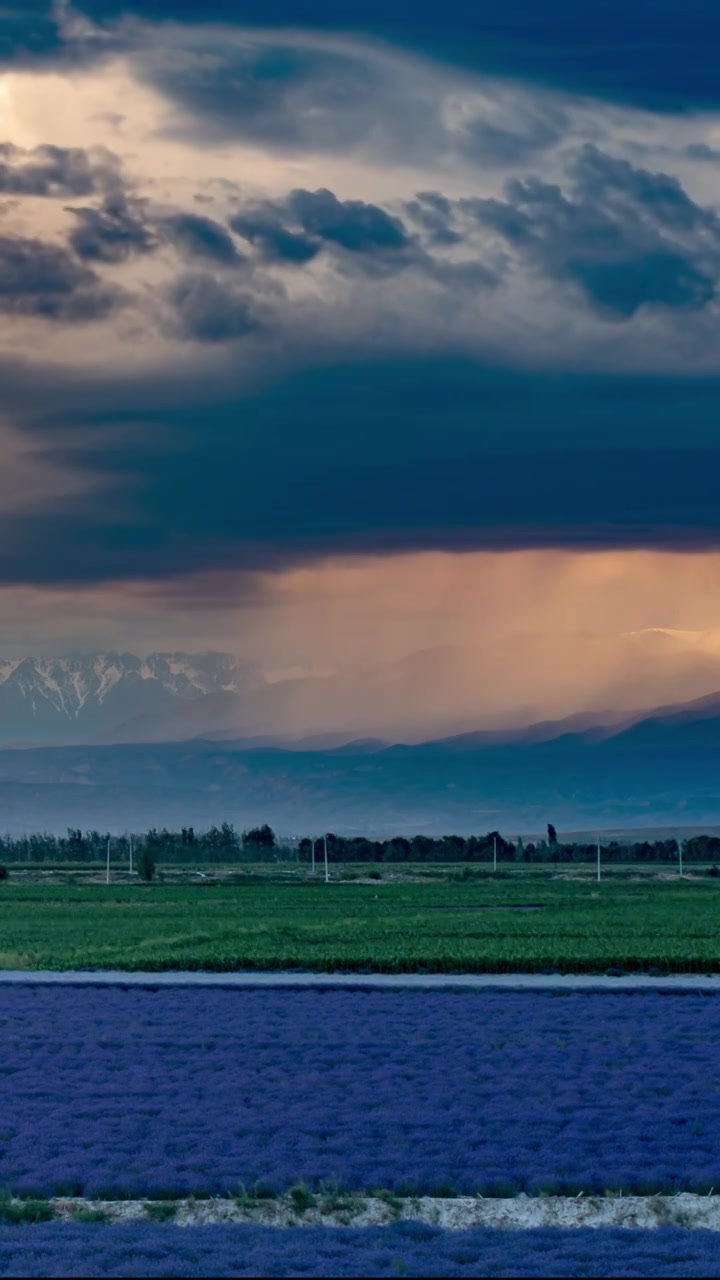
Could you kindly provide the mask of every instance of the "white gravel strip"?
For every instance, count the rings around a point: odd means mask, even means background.
[[[480,1227],[519,1229],[552,1226],[566,1228],[622,1227],[648,1230],[665,1225],[720,1231],[720,1195],[699,1195],[683,1193],[672,1196],[637,1197],[629,1196],[530,1197],[523,1194],[511,1199],[484,1199],[480,1197],[387,1199],[370,1196],[337,1197],[334,1202],[319,1196],[311,1207],[298,1211],[288,1195],[272,1201],[239,1202],[232,1199],[184,1200],[173,1202],[149,1202],[168,1205],[166,1221],[180,1227],[189,1226],[251,1223],[278,1227],[297,1226],[359,1227],[388,1224],[403,1219],[419,1220],[451,1231]],[[157,1220],[164,1211],[148,1212],[147,1201],[102,1201],[58,1198],[51,1201],[58,1221],[89,1221],[89,1213],[101,1214],[107,1223]]]
[[[151,986],[270,987],[335,987],[397,989],[483,989],[488,988],[542,990],[606,989],[611,990],[646,989],[720,991],[720,975],[679,974],[657,977],[641,975],[608,976],[604,974],[446,974],[331,973],[286,971],[244,971],[227,973],[200,971],[135,972],[110,970],[61,971],[0,969],[0,984],[41,984]]]

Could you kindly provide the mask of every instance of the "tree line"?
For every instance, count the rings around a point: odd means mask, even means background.
[[[434,837],[423,835],[408,837],[397,836],[387,840],[374,840],[363,837],[345,837],[327,834],[328,862],[377,862],[494,863],[573,863],[594,862],[597,857],[597,842],[565,842],[558,839],[554,827],[550,823],[547,837],[536,841],[508,840],[495,830],[484,835]],[[601,841],[602,862],[676,862],[680,851],[676,838],[630,842]],[[683,858],[688,862],[720,859],[720,836],[700,835],[683,841]],[[312,860],[312,840],[305,839],[300,842],[301,859],[306,862]],[[316,860],[325,858],[322,838],[314,843]]]
[[[123,859],[129,861],[131,850],[135,860],[145,854],[156,862],[211,862],[258,861],[266,857],[273,858],[282,853],[273,830],[266,825],[238,833],[232,824],[224,823],[203,832],[196,832],[192,826],[176,830],[150,828],[147,832],[118,835],[96,830],[85,831],[69,828],[66,836],[43,833],[15,836],[0,836],[0,861],[8,863],[27,862],[56,862],[93,863],[106,861],[109,841],[112,861]]]
[[[152,829],[126,836],[70,828],[65,836],[41,833],[17,836],[0,836],[0,863],[32,863],[53,862],[96,863],[106,860],[109,840],[112,862],[129,859],[131,841],[134,858],[139,859],[144,854],[155,863],[198,863],[280,861],[312,862],[313,842],[308,836],[295,845],[283,844],[268,824],[238,832],[232,824],[224,823],[199,833],[192,827]],[[547,836],[535,841],[509,840],[496,830],[483,835],[401,836],[377,840],[361,836],[348,837],[330,833],[314,841],[316,862],[324,861],[324,839],[329,863],[494,863],[574,863],[593,862],[597,856],[596,842],[570,842],[559,839],[555,827],[548,823]],[[602,862],[676,862],[680,851],[675,838],[653,840],[602,842]],[[683,857],[688,863],[720,860],[720,837],[702,834],[683,841]]]

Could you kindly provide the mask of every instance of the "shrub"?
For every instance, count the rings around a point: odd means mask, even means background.
[[[8,869],[4,866],[0,866],[0,882],[8,880]]]
[[[73,1216],[75,1221],[79,1223],[94,1224],[106,1223],[108,1221],[106,1212],[101,1209],[84,1208],[76,1210]]]
[[[264,826],[253,828],[242,833],[242,845],[245,850],[249,849],[260,854],[276,848],[276,837],[270,825],[264,824]]]
[[[273,1200],[278,1198],[278,1193],[277,1189],[267,1184],[260,1182],[256,1182],[252,1189],[253,1196],[259,1200]]]
[[[290,1196],[294,1210],[301,1215],[316,1204],[316,1196],[303,1184],[299,1184],[291,1188],[290,1192]]]
[[[375,1191],[376,1198],[384,1202],[390,1211],[393,1220],[397,1220],[400,1216],[403,1206],[403,1201],[398,1195],[387,1189],[382,1188]]]
[[[467,865],[463,867],[462,872],[455,873],[450,877],[453,882],[466,882],[475,878],[473,870]]]
[[[323,1187],[323,1194],[321,1204],[321,1212],[328,1214],[344,1214],[362,1211],[366,1205],[366,1198],[358,1193],[350,1193],[343,1191],[337,1186]]]
[[[171,1219],[176,1215],[177,1209],[177,1204],[169,1202],[146,1202],[144,1206],[147,1215],[152,1221],[159,1222],[165,1222]]]
[[[14,1199],[5,1193],[0,1198],[0,1221],[13,1225],[40,1223],[52,1220],[54,1216],[53,1206],[47,1200],[33,1199]]]
[[[146,883],[152,882],[156,871],[156,865],[151,853],[146,849],[141,849],[137,859],[137,872],[141,880]]]

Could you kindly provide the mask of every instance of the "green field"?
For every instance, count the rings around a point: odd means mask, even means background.
[[[131,970],[198,969],[227,971],[246,968],[410,972],[527,972],[553,968],[569,972],[601,972],[613,966],[630,972],[655,967],[663,971],[720,972],[720,881],[700,875],[683,880],[615,875],[602,882],[525,874],[504,878],[487,875],[465,882],[453,882],[445,874],[429,881],[307,883],[301,879],[247,877],[244,882],[137,885],[3,883],[0,887],[0,968],[119,968]],[[540,910],[507,910],[524,905],[538,906]]]

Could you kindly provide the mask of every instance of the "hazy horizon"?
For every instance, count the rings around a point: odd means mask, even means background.
[[[675,704],[681,705],[720,691],[720,633],[643,629],[618,635],[526,632],[497,637],[474,647],[446,644],[406,652],[383,662],[379,653],[374,662],[353,660],[281,667],[267,662],[262,650],[222,649],[185,649],[179,643],[169,650],[43,646],[43,652],[0,653],[0,688],[26,659],[81,661],[102,654],[128,654],[143,659],[153,655],[230,656],[269,693],[265,703],[257,700],[257,689],[242,684],[233,693],[233,707],[208,708],[207,717],[176,731],[187,738],[217,728],[227,736],[266,733],[293,738],[336,731],[349,737],[371,735],[391,740],[417,741],[479,729],[520,728],[540,722],[590,714],[619,717]],[[41,687],[52,698],[55,680],[51,672]]]

